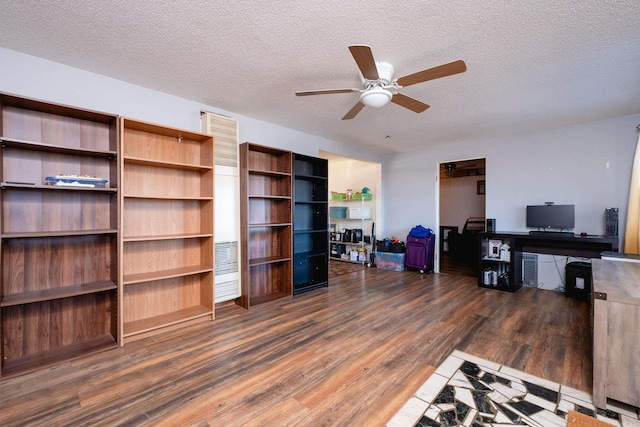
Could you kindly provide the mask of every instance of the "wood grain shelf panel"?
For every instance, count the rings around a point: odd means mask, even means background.
[[[169,235],[174,236],[200,234],[213,234],[214,230],[213,223],[213,200],[193,200],[147,199],[123,198],[123,212],[122,217],[123,221],[121,231],[123,236],[134,237],[134,236]]]
[[[4,93],[0,95],[0,101],[4,107],[11,107],[15,109],[22,109],[37,112],[41,112],[56,116],[60,116],[60,118],[71,117],[78,120],[105,124],[109,125],[116,121],[116,116],[107,113],[85,109],[81,109],[71,106],[59,104],[53,104],[36,99],[24,97],[22,97]]]
[[[174,128],[158,124],[126,118],[124,118],[124,128],[127,130],[139,131],[143,134],[155,135],[173,138],[176,139],[181,138],[185,140],[201,142],[205,142],[209,140],[211,136],[204,134],[187,130]]]
[[[56,145],[11,138],[2,137],[0,140],[0,146],[3,148],[7,147],[28,150],[65,154],[84,156],[112,158],[116,157],[117,153],[116,151],[106,150],[98,150],[79,148],[69,148]]]
[[[213,196],[196,196],[190,197],[153,195],[137,194],[125,194],[123,197],[126,199],[139,199],[156,200],[179,201],[210,201],[214,199]]]
[[[126,338],[131,336],[148,332],[195,319],[207,316],[213,316],[213,310],[203,306],[196,306],[179,310],[171,313],[156,316],[149,318],[124,323],[124,337]]]
[[[210,266],[194,266],[190,267],[187,267],[150,272],[126,275],[123,276],[123,285],[132,285],[138,283],[142,283],[151,281],[167,279],[212,272],[213,268]]]
[[[100,230],[64,230],[60,231],[38,232],[14,232],[2,233],[0,236],[3,239],[37,238],[48,237],[62,237],[79,236],[96,235],[117,234],[118,230],[116,229],[104,229]]]
[[[38,185],[25,184],[19,183],[12,183],[2,182],[0,184],[0,188],[5,189],[27,190],[50,191],[63,191],[86,192],[109,193],[116,193],[118,189],[109,187],[107,188],[85,187],[71,186]]]
[[[148,159],[144,158],[127,156],[128,157],[124,157],[124,162],[128,164],[134,164],[148,166],[152,166],[172,169],[191,170],[201,170],[205,171],[209,170],[213,170],[213,166],[204,164],[177,163],[165,161]]]
[[[51,300],[76,296],[117,289],[117,285],[112,281],[106,280],[88,283],[49,289],[43,289],[35,291],[31,291],[15,294],[5,295],[0,302],[0,307],[4,307]]]
[[[155,241],[185,239],[209,238],[214,235],[211,233],[186,233],[182,234],[171,235],[171,234],[152,236],[127,236],[123,237],[123,242],[132,242]]]
[[[285,172],[274,170],[268,170],[252,169],[248,169],[248,172],[255,175],[261,175],[275,177],[286,177],[291,176],[291,172]]]
[[[277,263],[290,261],[292,257],[286,256],[274,256],[270,257],[265,257],[261,258],[249,259],[249,265],[252,266],[257,266],[261,265]]]
[[[9,376],[18,373],[22,373],[30,371],[46,366],[71,359],[88,354],[116,347],[116,341],[112,335],[102,335],[80,343],[65,346],[39,353],[32,354],[19,358],[5,360],[3,364],[3,375]]]

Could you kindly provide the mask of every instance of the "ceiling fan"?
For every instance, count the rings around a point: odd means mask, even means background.
[[[353,119],[365,106],[380,108],[390,101],[417,113],[423,112],[430,106],[420,101],[399,93],[395,90],[415,84],[464,72],[466,71],[466,64],[460,60],[414,73],[397,79],[392,79],[394,68],[391,64],[384,62],[375,62],[370,46],[364,45],[351,45],[349,49],[360,71],[360,76],[364,89],[349,88],[333,89],[326,89],[296,92],[296,96],[302,96],[345,93],[360,92],[360,100],[341,120]]]

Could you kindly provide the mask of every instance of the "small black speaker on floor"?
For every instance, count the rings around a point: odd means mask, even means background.
[[[605,237],[610,238],[614,238],[618,237],[618,208],[605,208]]]
[[[486,231],[492,233],[496,231],[496,219],[493,219],[489,218],[487,219],[486,220]]]

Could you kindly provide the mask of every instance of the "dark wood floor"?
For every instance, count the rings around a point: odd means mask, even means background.
[[[449,274],[399,273],[332,261],[330,287],[248,311],[230,304],[217,309],[217,320],[184,328],[65,364],[0,382],[0,426],[124,425],[219,426],[263,425],[270,426],[382,426],[405,402],[454,348],[589,392],[592,381],[591,351],[588,304],[551,291],[524,288],[513,294],[478,288],[474,278]]]
[[[440,260],[440,272],[461,275],[471,276],[476,277],[477,271],[477,265],[474,264],[473,261],[466,260],[452,254],[442,252]]]

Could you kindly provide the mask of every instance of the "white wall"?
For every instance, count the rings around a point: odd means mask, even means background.
[[[440,180],[440,225],[449,226],[457,226],[461,233],[468,217],[485,217],[485,195],[477,195],[477,182],[485,179],[485,176],[468,176],[466,177],[449,178]]]
[[[364,187],[368,187],[375,197],[379,195],[379,180],[381,165],[369,162],[365,162],[347,158],[337,158],[333,155],[329,160],[329,190],[344,193],[348,189],[352,189],[354,193],[361,192]]]
[[[200,112],[204,110],[229,116],[239,121],[239,140],[290,150],[303,154],[317,156],[320,149],[326,150],[352,158],[378,162],[382,161],[381,154],[353,148],[340,143],[289,129],[199,103],[131,84],[111,78],[9,50],[0,47],[0,92],[1,92],[115,114],[159,124],[195,131],[201,131]]]
[[[521,135],[507,136],[484,140],[474,140],[459,144],[437,146],[423,151],[389,156],[385,161],[383,183],[385,194],[385,228],[389,234],[405,235],[416,223],[437,230],[438,194],[436,179],[439,163],[467,158],[486,158],[486,218],[496,218],[497,231],[525,231],[525,207],[529,204],[541,204],[547,201],[576,205],[576,232],[604,235],[604,211],[606,207],[618,207],[620,211],[620,237],[623,238],[631,167],[637,140],[636,126],[640,123],[640,114]],[[448,221],[441,219],[443,226]]]

